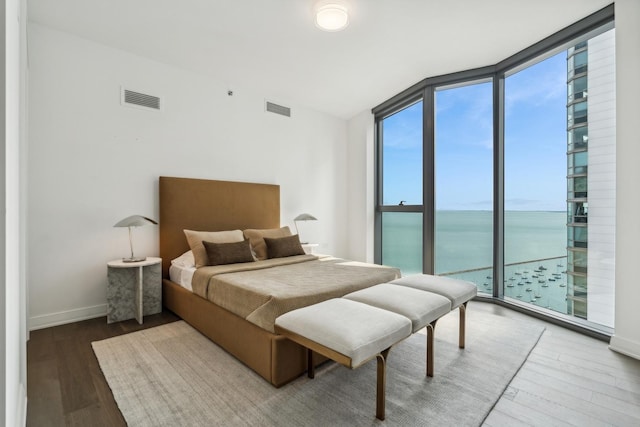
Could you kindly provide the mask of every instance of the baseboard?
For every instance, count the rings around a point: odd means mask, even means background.
[[[616,335],[613,335],[611,339],[609,347],[610,349],[619,353],[624,354],[633,358],[640,360],[640,343],[623,338]]]
[[[29,322],[29,330],[35,330],[89,319],[106,316],[107,310],[107,305],[104,304],[77,309],[54,313],[30,317]]]

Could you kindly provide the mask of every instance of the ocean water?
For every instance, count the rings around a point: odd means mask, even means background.
[[[505,216],[505,296],[534,304],[564,313],[568,311],[566,296],[567,285],[566,274],[567,239],[566,212],[530,211],[506,211]],[[469,280],[477,284],[480,292],[491,293],[493,254],[493,217],[491,211],[436,211],[435,269],[437,274]],[[384,212],[383,217],[382,250],[384,264],[399,267],[404,275],[422,272],[422,213],[398,213]]]

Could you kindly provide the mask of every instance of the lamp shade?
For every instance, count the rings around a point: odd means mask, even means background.
[[[316,218],[310,214],[306,213],[301,213],[303,214],[299,214],[294,220],[295,221],[300,221],[317,220],[317,218]]]
[[[115,224],[114,227],[137,227],[152,224],[159,224],[155,221],[147,217],[139,215],[132,215],[125,218]]]

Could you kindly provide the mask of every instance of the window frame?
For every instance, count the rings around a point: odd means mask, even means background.
[[[483,298],[493,302],[513,307],[513,303],[504,300],[504,125],[505,77],[562,51],[572,48],[571,59],[584,50],[580,46],[588,40],[615,27],[614,5],[611,4],[533,45],[493,65],[427,78],[415,84],[372,109],[375,123],[374,134],[376,145],[374,162],[375,182],[374,261],[380,264],[382,260],[382,212],[420,212],[423,216],[423,274],[433,274],[435,265],[435,229],[434,124],[435,116],[434,93],[436,88],[487,79],[493,81],[493,144],[494,148],[493,199],[493,283],[491,295]],[[419,100],[423,101],[423,205],[390,206],[382,204],[382,145],[380,141],[382,121],[387,117]],[[602,339],[607,339],[613,331],[605,327],[599,328],[588,322],[562,314],[555,315],[532,307],[516,306],[515,308]],[[575,92],[567,105],[580,110],[587,97],[575,98]],[[582,125],[574,121],[566,127],[572,131]],[[581,77],[581,72],[570,77],[575,80]],[[580,151],[574,142],[573,147]]]

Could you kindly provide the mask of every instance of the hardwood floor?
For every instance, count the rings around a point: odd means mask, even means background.
[[[488,312],[509,318],[523,318],[546,327],[544,334],[521,369],[485,421],[485,426],[612,426],[640,426],[640,361],[619,354],[609,350],[606,343],[491,303],[471,302],[468,309]],[[117,407],[90,345],[91,342],[178,320],[170,311],[145,317],[143,326],[133,320],[107,325],[105,317],[31,332],[27,349],[28,367],[28,403],[27,426],[124,426],[125,422]]]
[[[609,350],[607,343],[493,304],[485,303],[475,303],[472,310],[486,309],[496,314],[512,318],[519,317],[545,325],[546,330],[522,367],[485,421],[484,426],[640,426],[640,361]]]
[[[27,344],[27,392],[28,396],[27,417],[27,426],[39,427],[44,426],[127,426],[114,400],[110,389],[101,371],[91,346],[91,342],[175,321],[180,319],[169,311],[158,314],[144,317],[144,325],[139,325],[134,319],[107,325],[105,317],[33,331]]]

